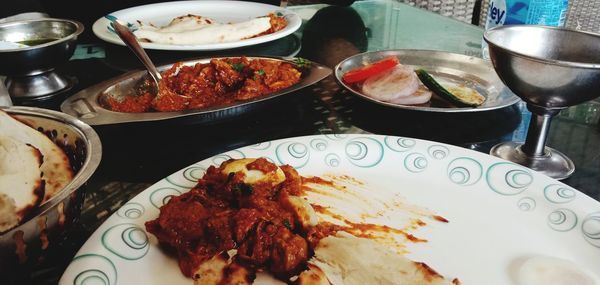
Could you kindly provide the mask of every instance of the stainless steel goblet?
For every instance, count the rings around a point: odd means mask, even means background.
[[[489,45],[489,51],[494,69],[506,86],[527,103],[527,107],[533,113],[525,143],[509,142],[499,144],[492,148],[491,154],[525,166],[557,179],[568,178],[576,170],[573,162],[564,154],[545,145],[552,117],[563,109],[595,98],[600,95],[600,35],[553,27],[525,25],[495,27],[484,33],[484,39]]]

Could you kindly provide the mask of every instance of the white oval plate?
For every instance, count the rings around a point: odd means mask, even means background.
[[[168,2],[138,6],[117,11],[97,20],[92,27],[94,34],[103,40],[114,44],[125,45],[122,41],[110,28],[111,17],[127,22],[135,27],[138,20],[158,26],[167,25],[173,18],[184,15],[193,14],[208,17],[220,22],[239,22],[274,13],[280,14],[288,21],[288,25],[283,29],[274,33],[233,42],[196,45],[175,45],[141,42],[142,47],[146,49],[165,50],[199,51],[222,50],[243,47],[267,42],[282,38],[296,31],[300,26],[302,21],[298,15],[291,11],[283,8],[267,4],[237,1],[179,1],[175,2]]]
[[[428,239],[427,243],[410,244],[408,258],[425,262],[443,275],[458,278],[465,284],[516,284],[515,279],[522,264],[531,257],[546,257],[563,259],[591,274],[600,275],[600,203],[568,186],[536,172],[485,154],[445,144],[408,138],[372,135],[321,135],[285,139],[257,144],[220,154],[187,167],[158,182],[138,195],[112,215],[89,239],[79,251],[61,278],[60,284],[83,284],[85,280],[105,281],[104,284],[192,284],[192,280],[182,276],[175,257],[167,256],[158,246],[156,238],[144,231],[144,222],[158,217],[160,206],[172,195],[178,195],[190,189],[210,165],[218,165],[226,159],[263,156],[279,164],[291,164],[304,176],[327,174],[348,175],[365,183],[363,187],[377,196],[379,192],[397,192],[411,203],[427,208],[448,219],[449,224],[434,223],[418,230],[417,237]]]

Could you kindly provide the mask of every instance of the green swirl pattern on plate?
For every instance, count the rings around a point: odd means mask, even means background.
[[[116,213],[119,217],[131,219],[136,219],[140,217],[144,214],[145,209],[143,205],[139,203],[135,202],[129,202],[120,207],[119,209]]]
[[[561,208],[554,211],[549,214],[547,220],[548,225],[553,229],[560,232],[566,232],[571,230],[577,225],[578,221],[577,215],[571,210],[565,208]]]
[[[325,156],[325,164],[328,166],[333,167],[337,167],[340,165],[341,161],[340,156],[334,153],[330,153]]]
[[[96,254],[82,254],[73,258],[70,265],[63,274],[62,280],[66,280],[66,283],[76,285],[95,285],[99,284],[108,285],[115,285],[117,282],[117,269],[112,261],[108,258],[104,256]]]
[[[285,142],[280,144],[276,148],[276,155],[278,160],[280,164],[287,164],[295,168],[301,168],[306,165],[309,161],[310,157],[310,153],[309,149],[305,144],[298,142]]]
[[[447,147],[440,145],[433,145],[428,148],[428,154],[429,154],[431,158],[439,160],[441,160],[445,158],[449,155],[449,150]]]
[[[327,141],[323,139],[317,138],[318,139],[313,139],[310,141],[310,145],[313,150],[318,151],[322,151],[326,150],[328,145]]]
[[[271,145],[271,142],[262,142],[264,143],[260,143],[250,146],[250,148],[257,150],[264,150],[268,149]]]
[[[533,182],[533,177],[530,171],[525,168],[512,163],[504,162],[500,162],[489,167],[486,175],[487,183],[492,190],[500,194],[509,196],[512,195],[516,195],[526,190]]]
[[[403,152],[408,151],[415,147],[416,143],[416,140],[408,138],[388,136],[384,138],[384,142],[387,147],[392,150],[398,152]]]
[[[148,242],[148,237],[144,229],[135,224],[127,223],[115,225],[106,230],[102,235],[101,240],[104,247],[115,255],[127,260],[136,260],[145,256],[149,249]]]
[[[346,143],[345,147],[345,151],[346,157],[350,162],[356,166],[364,168],[368,168],[373,167],[380,163],[384,156],[384,152],[383,145],[377,140],[372,138],[366,137],[359,137],[350,140]]]
[[[582,232],[586,241],[596,247],[600,248],[600,212],[596,212],[589,215],[583,220],[582,225]]]
[[[404,165],[407,170],[411,172],[416,173],[424,171],[427,167],[428,166],[428,162],[427,158],[423,155],[419,153],[410,153],[405,157],[404,161]]]
[[[227,152],[223,154],[217,155],[212,157],[211,160],[214,165],[219,165],[223,162],[230,159],[239,159],[246,158],[245,154],[242,152],[238,150],[233,150]]]
[[[571,189],[558,184],[553,184],[545,187],[544,191],[544,195],[547,200],[553,203],[560,204],[567,203],[575,199],[576,194],[574,190]]]
[[[149,198],[152,205],[158,209],[162,206],[167,203],[172,196],[177,196],[181,194],[182,193],[178,190],[174,188],[164,187],[165,188],[160,188],[155,190],[151,193]]]
[[[338,141],[343,140],[349,137],[349,135],[345,134],[339,134],[335,133],[337,134],[324,134],[325,137],[333,141]]]
[[[483,168],[481,164],[474,159],[466,157],[460,157],[451,161],[448,166],[447,173],[448,178],[454,183],[459,185],[466,186],[472,185],[478,182],[481,178],[483,174]]]
[[[182,175],[176,174],[171,175],[166,178],[167,181],[175,186],[185,188],[191,188],[197,184],[198,180],[203,176],[207,169],[196,165],[192,166],[188,167],[183,171]]]
[[[185,170],[183,174],[183,177],[187,180],[194,183],[197,183],[199,179],[203,176],[206,171],[204,168],[198,167],[190,167]]]
[[[536,207],[536,203],[534,199],[530,197],[523,197],[517,202],[517,206],[521,211],[530,212],[528,211],[533,211]]]

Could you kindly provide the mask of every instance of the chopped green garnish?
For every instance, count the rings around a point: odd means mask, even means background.
[[[290,222],[286,219],[286,220],[283,221],[283,225],[290,230],[292,230]]]
[[[257,75],[261,76],[265,75],[265,71],[262,69],[258,69],[260,70],[256,70],[255,73],[252,78],[253,80],[257,80]]]
[[[310,65],[310,61],[300,57],[296,57],[298,58],[294,58],[293,61],[296,65],[297,67],[301,68],[306,67]]]
[[[242,72],[244,70],[245,66],[244,64],[240,63],[235,63],[231,64],[233,69],[237,71],[238,72]]]
[[[235,172],[230,172],[228,175],[228,180],[234,179],[232,178],[235,176]]]
[[[252,194],[253,192],[253,187],[251,185],[247,184],[241,184],[241,188],[242,194],[248,196]]]
[[[232,190],[234,193],[234,195],[241,195],[248,196],[252,194],[253,192],[253,187],[250,185],[243,183],[238,184],[234,185]]]

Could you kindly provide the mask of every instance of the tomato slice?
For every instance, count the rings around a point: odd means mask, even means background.
[[[366,65],[362,67],[351,70],[345,73],[342,78],[344,82],[349,83],[355,83],[363,81],[372,76],[382,73],[391,69],[395,67],[399,62],[398,57],[391,56],[382,60]]]

